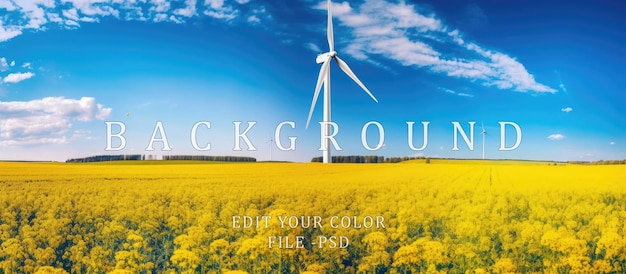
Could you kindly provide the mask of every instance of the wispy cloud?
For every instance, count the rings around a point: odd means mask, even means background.
[[[566,138],[566,136],[561,134],[552,134],[547,137],[550,140],[557,141],[562,140]]]
[[[453,77],[466,79],[499,89],[523,92],[553,93],[557,90],[536,81],[533,75],[528,72],[522,63],[507,54],[486,48],[476,43],[465,41],[463,33],[446,24],[433,13],[425,12],[423,8],[401,1],[397,3],[383,0],[366,0],[363,4],[354,7],[347,1],[333,4],[334,14],[340,24],[349,27],[352,36],[342,50],[355,58],[379,64],[376,59],[381,57],[393,60],[405,66],[414,66]],[[194,17],[210,17],[227,22],[237,20],[249,24],[259,24],[271,17],[259,3],[247,0],[156,0],[146,1],[64,0],[60,2],[52,0],[39,0],[37,1],[3,1],[0,8],[7,13],[0,21],[0,42],[6,41],[28,30],[45,30],[52,26],[64,28],[77,28],[84,22],[97,22],[105,17],[113,17],[122,20],[130,20],[183,23]],[[326,1],[317,5],[317,9],[326,9]],[[472,5],[473,13],[480,15],[479,7]]]
[[[613,145],[615,145],[615,143],[616,142],[612,141],[608,144]]]
[[[252,16],[249,16],[247,20],[248,22],[253,24],[257,24],[261,22],[261,19],[255,15],[250,15]]]
[[[239,15],[239,11],[231,6],[224,4],[224,0],[206,0],[205,5],[206,11],[205,9],[204,14],[214,18],[221,19],[228,21],[235,19]]]
[[[520,92],[553,93],[558,91],[536,81],[533,75],[528,72],[522,63],[507,54],[485,48],[473,42],[466,42],[461,32],[445,24],[435,14],[422,12],[418,7],[404,2],[392,3],[381,0],[367,0],[361,5],[355,8],[347,2],[333,3],[333,15],[337,17],[342,25],[349,27],[353,36],[345,47],[345,52],[360,60],[370,60],[379,56],[396,61],[405,66],[414,66],[427,69],[435,73],[442,73],[455,78],[464,78],[504,90],[511,90]],[[326,10],[326,1],[315,6],[316,9]],[[438,49],[451,48],[451,52],[445,52]],[[461,56],[457,56],[456,52],[461,52]]]
[[[309,49],[317,53],[321,53],[322,52],[321,48],[317,45],[312,43],[307,43],[305,46]]]
[[[446,93],[452,94],[463,97],[474,97],[474,95],[462,92],[457,92],[453,90],[444,88],[438,88],[441,90],[445,92]]]
[[[453,94],[457,94],[456,93],[454,90],[442,88],[440,89],[447,93]]]
[[[0,10],[7,13],[0,20],[0,43],[20,35],[26,30],[46,30],[50,26],[65,28],[77,28],[84,22],[98,22],[105,17],[112,17],[124,20],[135,20],[142,21],[183,23],[193,17],[207,16],[226,21],[230,21],[240,18],[244,22],[256,24],[267,18],[264,8],[241,9],[241,5],[252,5],[249,0],[152,0],[148,1],[90,0],[65,0],[61,1],[49,0],[39,0],[35,1],[0,1]],[[242,10],[246,10],[249,14],[243,13]]]
[[[271,16],[267,11],[264,6],[258,6],[256,7],[249,12],[252,14],[247,17],[247,22],[252,25],[258,25],[262,23],[262,22],[266,22],[270,20]],[[248,0],[238,0],[237,2],[241,4],[245,4],[249,2]]]
[[[111,108],[107,108],[102,105],[97,103],[93,97],[83,97],[79,100],[73,99],[67,99],[63,97],[47,97],[42,99],[27,101],[18,101],[0,102],[0,139],[0,145],[7,146],[29,145],[42,144],[54,144],[65,143],[68,139],[67,134],[70,130],[72,126],[71,121],[80,121],[87,122],[96,119],[102,120],[108,117],[111,112]]]
[[[92,140],[96,139],[92,136],[92,132],[88,130],[84,130],[78,129],[80,130],[74,130],[72,136],[68,139],[71,140]]]
[[[574,110],[572,109],[574,108],[568,107],[564,107],[566,108],[562,108],[561,111],[564,112],[568,113]]]
[[[24,73],[11,73],[6,76],[2,81],[2,82],[7,83],[18,83],[22,81],[26,80],[35,76],[35,74],[31,72],[28,72]]]
[[[7,62],[6,58],[2,57],[1,59],[0,57],[0,72],[4,72],[4,71],[8,70],[9,66],[9,64]]]

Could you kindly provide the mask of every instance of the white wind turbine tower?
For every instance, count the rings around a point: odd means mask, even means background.
[[[482,159],[485,160],[485,136],[487,133],[484,127],[484,123],[482,123],[482,129],[480,134],[482,135]]]
[[[308,128],[311,118],[322,84],[324,85],[323,127],[322,132],[323,136],[329,136],[330,130],[331,113],[330,102],[330,67],[331,59],[334,59],[342,70],[355,82],[376,102],[378,102],[376,98],[373,95],[357,77],[345,62],[337,56],[337,53],[334,48],[334,38],[332,21],[331,0],[328,0],[328,7],[327,38],[329,46],[329,52],[317,55],[316,61],[318,64],[322,64],[319,74],[317,83],[306,126],[305,128]],[[323,163],[332,163],[330,143],[330,138],[326,138],[322,145],[323,151]]]

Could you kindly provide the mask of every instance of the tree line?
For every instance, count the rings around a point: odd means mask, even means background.
[[[599,160],[597,161],[591,161],[593,162],[587,161],[570,161],[567,163],[574,164],[593,165],[613,165],[626,164],[626,160]]]
[[[78,163],[97,162],[112,161],[135,160],[145,160],[145,155],[138,154],[134,154],[132,155],[99,155],[81,158],[75,158],[66,160],[67,163]]]
[[[252,157],[238,156],[219,156],[197,155],[164,155],[162,160],[185,160],[204,161],[208,161],[231,162],[257,162],[256,158]]]
[[[353,155],[351,156],[332,156],[332,162],[335,163],[394,163],[411,160],[421,159],[425,159],[425,157],[390,157],[386,158],[383,156],[371,156]],[[312,158],[311,162],[322,162],[324,157],[320,157],[316,157]]]
[[[118,161],[127,161],[148,160],[152,160],[157,158],[152,155],[148,155],[134,154],[132,155],[99,155],[81,158],[74,158],[66,160],[67,163],[84,163],[95,162]],[[164,155],[162,159],[165,160],[183,160],[206,161],[233,162],[257,162],[256,158],[251,157],[237,156],[219,156],[197,155]]]

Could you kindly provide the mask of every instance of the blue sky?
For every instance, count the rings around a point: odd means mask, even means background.
[[[286,147],[290,136],[297,137],[295,152],[272,149],[273,160],[308,161],[319,154],[320,131],[317,122],[322,120],[322,97],[317,103],[311,127],[304,129],[319,70],[315,55],[329,50],[326,40],[326,1],[196,0],[176,1],[158,0],[130,1],[108,0],[7,0],[0,2],[0,160],[57,160],[101,154],[137,153],[162,155],[173,154],[244,155],[269,160],[272,135],[281,121],[295,121],[296,129],[284,128],[281,140]],[[333,3],[336,50],[380,102],[375,103],[333,63],[331,67],[332,120],[340,126],[337,140],[343,150],[333,155],[426,156],[460,158],[480,158],[482,154],[480,127],[483,122],[486,130],[486,158],[558,160],[626,159],[626,96],[623,91],[626,73],[623,62],[626,53],[623,12],[626,5],[616,1],[514,1],[414,1],[368,0]],[[361,128],[369,121],[378,121],[386,130],[383,149],[368,152],[361,144]],[[106,121],[125,122],[127,146],[122,151],[106,152]],[[500,121],[516,122],[522,130],[521,146],[512,151],[500,151]],[[234,121],[257,122],[248,134],[257,151],[234,151]],[[453,121],[459,121],[469,134],[469,122],[476,122],[473,152],[461,141],[458,151],[453,151]],[[423,142],[421,122],[430,121],[427,149],[413,152],[407,144],[407,121],[415,121],[414,145],[419,148]],[[155,143],[156,151],[145,151],[157,121],[161,121],[172,151],[161,151],[162,143]],[[211,121],[211,129],[199,127],[197,138],[199,144],[212,143],[210,152],[194,151],[190,139],[191,127],[199,121]],[[379,141],[374,126],[368,130],[368,143],[373,147]],[[508,126],[505,140],[510,147],[515,141],[514,129]]]

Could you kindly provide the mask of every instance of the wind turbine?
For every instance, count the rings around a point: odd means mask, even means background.
[[[332,20],[331,0],[327,0],[328,6],[327,38],[329,46],[329,52],[319,54],[316,59],[316,64],[322,64],[318,77],[318,79],[313,99],[307,121],[305,129],[308,129],[311,118],[322,84],[324,87],[324,98],[322,132],[323,136],[328,137],[330,132],[331,111],[330,102],[330,67],[331,59],[334,59],[342,70],[345,73],[355,82],[376,102],[378,101],[362,82],[358,78],[344,61],[337,56],[337,53],[334,48],[334,38]],[[332,163],[330,147],[330,138],[324,138],[324,143],[322,144],[323,152],[323,163]]]
[[[482,123],[482,129],[480,134],[482,135],[482,159],[485,160],[485,136],[487,133],[484,127],[484,123]]]

